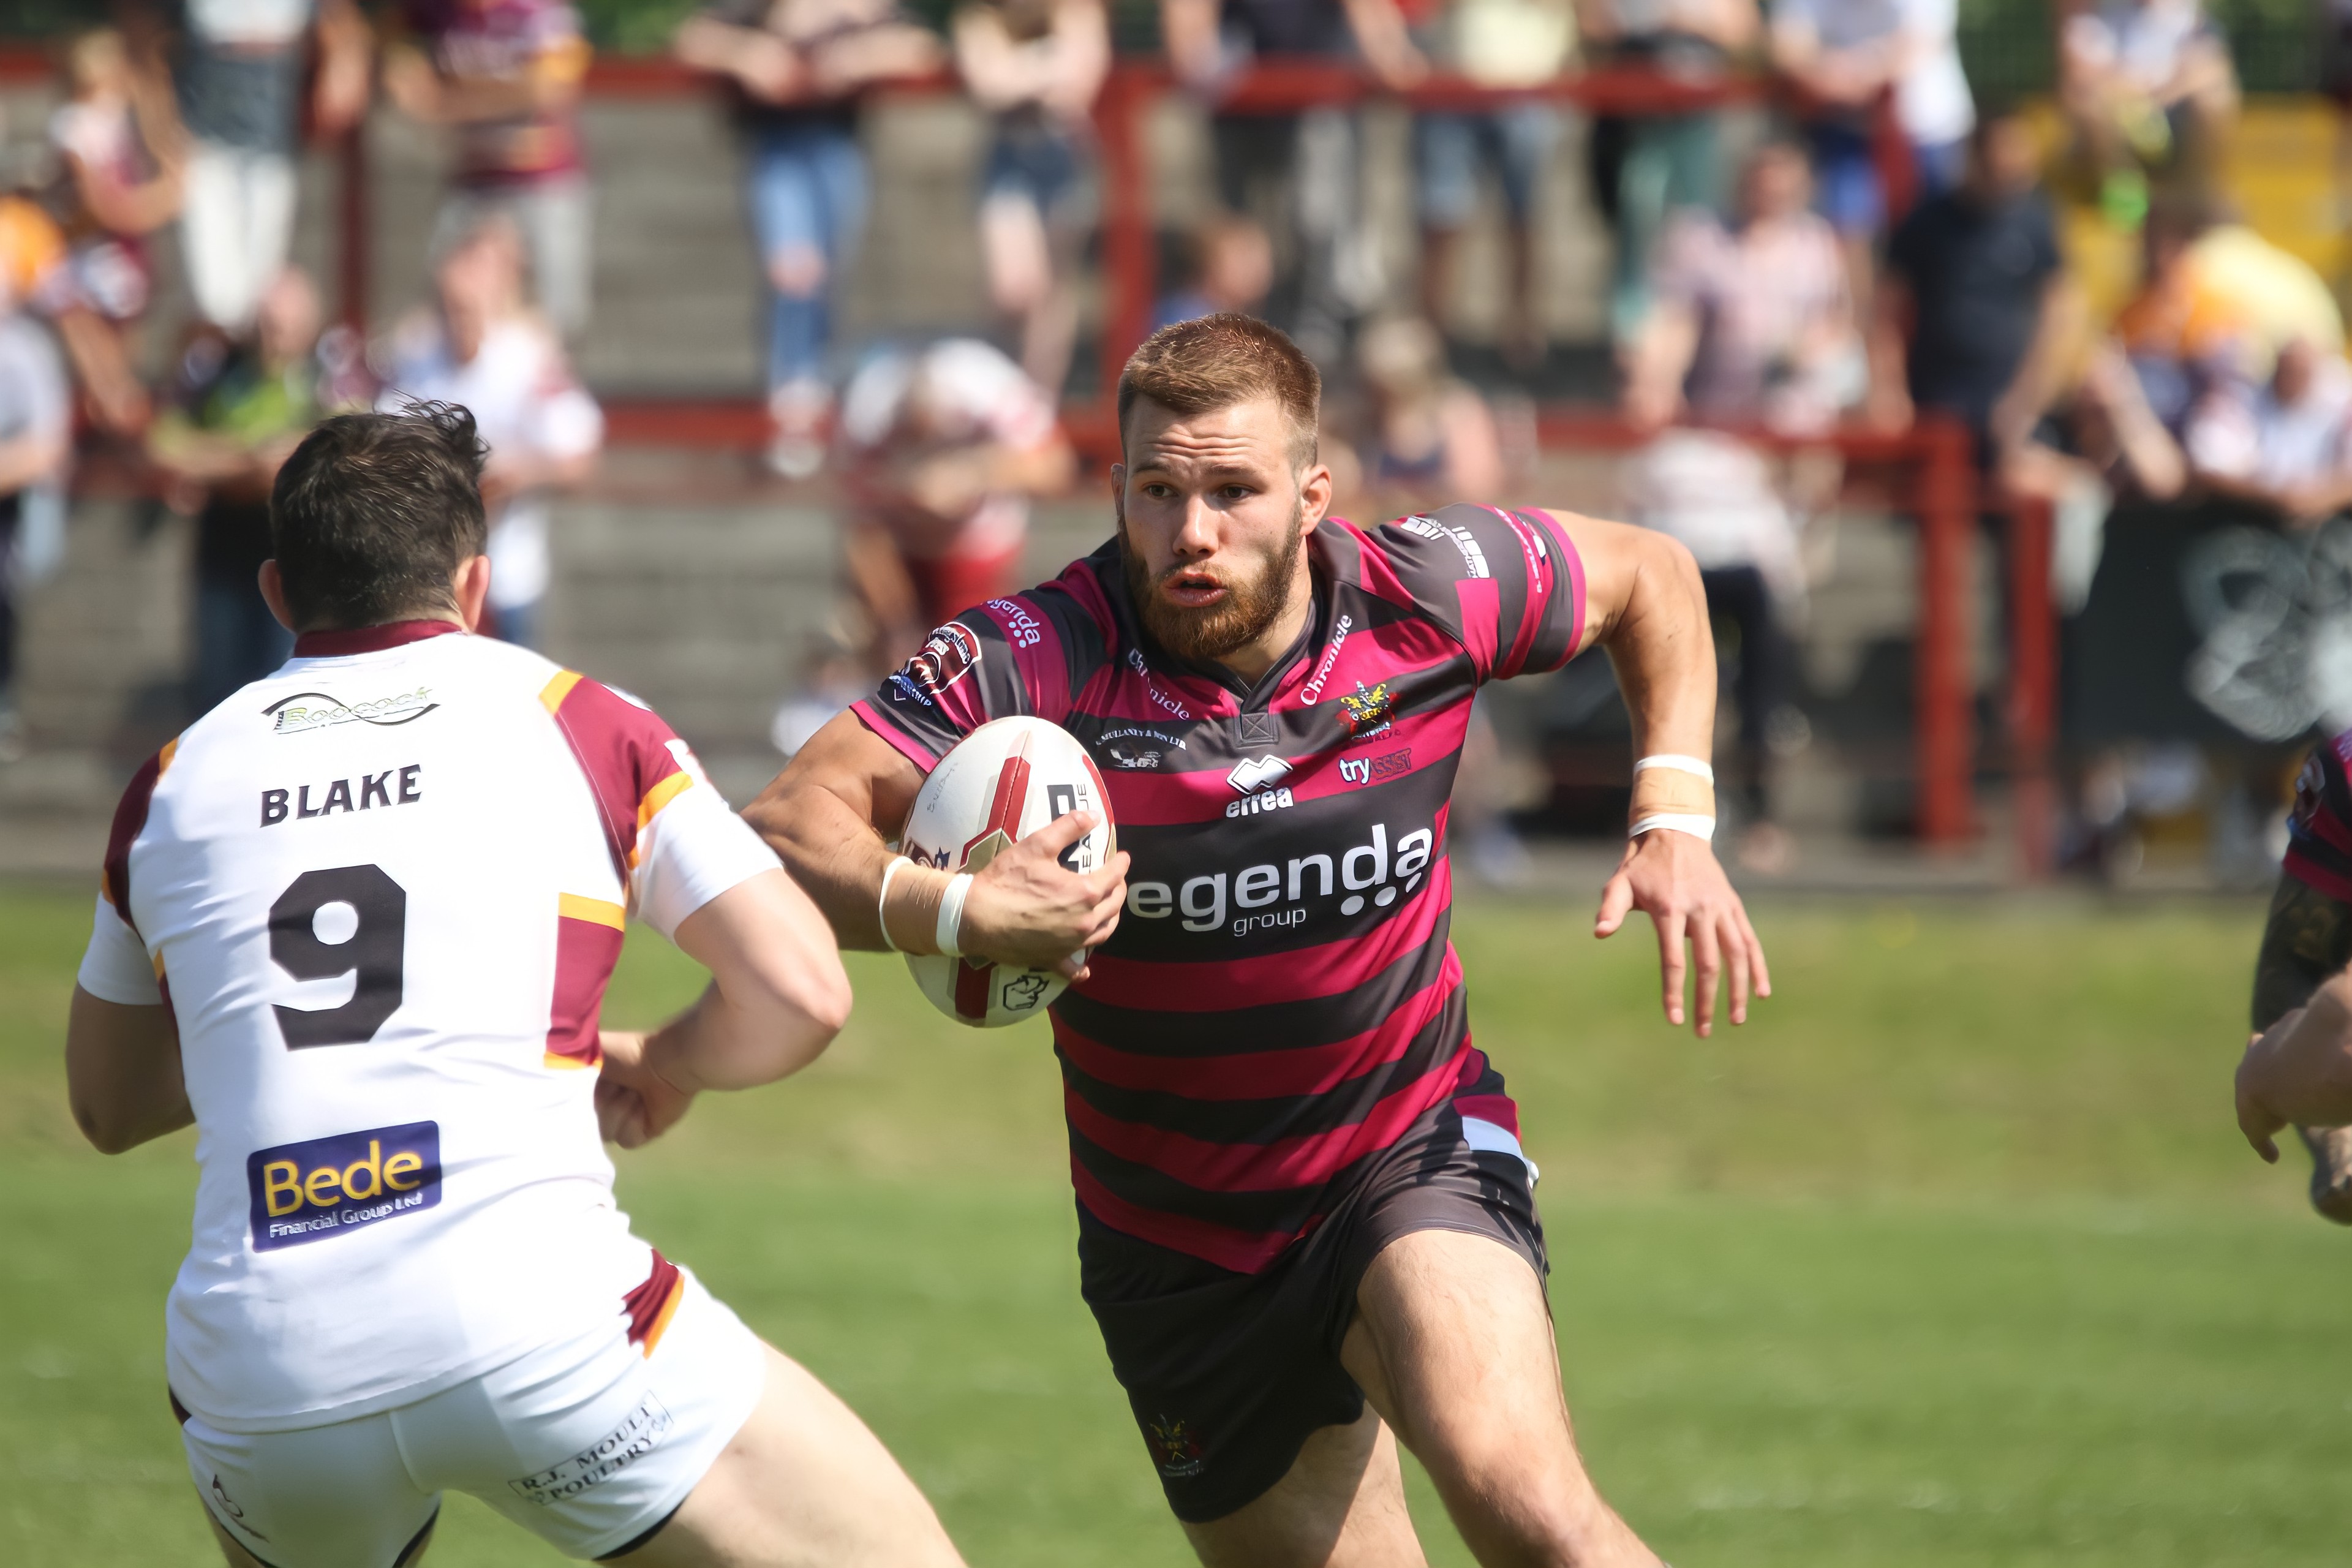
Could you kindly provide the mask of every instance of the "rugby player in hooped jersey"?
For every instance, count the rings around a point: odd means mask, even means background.
[[[1446,817],[1455,763],[1476,686],[1605,647],[1627,697],[1638,754],[1629,848],[1603,893],[1596,935],[1642,908],[1658,929],[1668,1018],[1682,1023],[1687,943],[1700,1033],[1769,990],[1762,948],[1709,848],[1715,660],[1696,565],[1664,536],[1571,515],[1461,506],[1368,530],[1326,516],[1332,479],[1316,458],[1318,378],[1288,339],[1249,318],[1219,315],[1164,329],[1138,350],[1121,379],[1117,537],[1049,584],[961,615],[875,695],[823,730],[747,812],[851,946],[961,952],[972,962],[1060,966],[1075,982],[1053,1007],[1077,1203],[1082,1286],[1172,1508],[1206,1563],[1362,1568],[1423,1561],[1406,1513],[1395,1443],[1417,1453],[1482,1563],[1653,1565],[1656,1560],[1594,1490],[1575,1451],[1542,1285],[1548,1264],[1514,1105],[1469,1032],[1461,970],[1450,946]],[[1087,746],[1102,773],[1123,852],[1091,874],[1066,871],[1055,858],[1088,824],[1074,813],[1000,855],[975,879],[895,858],[886,845],[937,759],[982,722],[1022,712],[1057,721]]]
[[[633,700],[516,647],[473,635],[489,586],[476,425],[462,408],[330,419],[297,449],[277,480],[264,596],[298,638],[292,660],[202,718],[137,774],[118,813],[67,1039],[70,1104],[92,1143],[111,1153],[194,1123],[200,1172],[192,1245],[166,1309],[171,1399],[205,1515],[229,1563],[249,1568],[405,1568],[424,1553],[446,1489],[467,1491],[575,1558],[677,1565],[958,1564],[931,1509],[849,1409],[628,1228],[598,1131],[631,1147],[673,1125],[698,1090],[751,1088],[792,1073],[824,1049],[847,1013],[848,987],[826,923],[658,718]],[[599,1032],[598,1008],[630,914],[651,923],[714,974],[701,1000],[650,1036]]]

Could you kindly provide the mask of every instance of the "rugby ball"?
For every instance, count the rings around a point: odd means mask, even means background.
[[[947,870],[978,872],[1010,846],[1071,811],[1085,810],[1097,818],[1095,826],[1061,856],[1062,864],[1078,873],[1100,868],[1116,851],[1116,836],[1102,780],[1090,757],[1074,736],[1048,721],[1024,716],[997,720],[975,729],[943,757],[923,783],[900,836],[899,850],[919,863]],[[919,987],[936,1008],[956,1021],[975,1027],[1000,1027],[1040,1016],[1066,984],[1055,971],[1009,968],[982,960],[908,954],[906,962]]]

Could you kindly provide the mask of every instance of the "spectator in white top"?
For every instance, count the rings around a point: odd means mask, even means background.
[[[2314,526],[2336,516],[2352,502],[2352,370],[2340,356],[2299,337],[2280,348],[2272,377],[2247,403],[2225,405],[2191,424],[2185,441],[2190,466],[2208,489],[2270,509],[2293,526]]]
[[[2112,216],[2136,224],[2147,211],[2147,172],[2171,174],[2192,185],[2212,178],[2211,159],[2237,114],[2240,89],[2227,45],[2197,0],[2102,0],[2067,17],[2060,35],[2060,96],[2078,136],[2105,178],[2101,199]]]
[[[29,511],[62,481],[70,454],[70,396],[60,356],[46,331],[12,299],[5,279],[0,279],[0,763],[15,761],[25,752],[26,735],[16,700],[18,571],[22,530]]]
[[[901,663],[930,627],[1014,587],[1033,497],[1066,489],[1076,471],[1076,458],[1049,398],[1004,353],[975,339],[947,339],[919,352],[889,351],[866,363],[853,378],[843,398],[836,458],[856,508],[846,551],[852,586],[870,623],[867,653],[877,675]]]
[[[551,579],[548,506],[552,493],[579,488],[590,476],[603,444],[604,418],[598,405],[573,377],[557,333],[523,302],[523,245],[512,222],[502,216],[486,219],[450,249],[435,270],[439,306],[404,321],[385,345],[385,388],[378,407],[392,412],[412,402],[446,402],[470,409],[488,451],[481,485],[491,520],[488,544],[492,574],[488,595],[494,635],[526,647],[539,647],[542,603]]]
[[[1661,245],[1653,312],[1635,345],[1624,405],[1635,424],[1654,429],[1687,416],[1725,424],[1763,424],[1793,435],[1829,429],[1850,392],[1841,370],[1857,363],[1856,318],[1837,240],[1825,221],[1807,209],[1808,169],[1801,150],[1773,142],[1758,150],[1742,174],[1738,226],[1727,228],[1707,214],[1683,214]],[[1772,742],[1803,734],[1802,719],[1789,704],[1786,623],[1802,604],[1806,586],[1800,523],[1834,493],[1839,472],[1833,458],[1790,462],[1781,473],[1757,449],[1730,433],[1667,429],[1623,468],[1629,515],[1681,541],[1696,559],[1712,618],[1737,632],[1720,638],[1740,721],[1727,797],[1746,817],[1735,852],[1748,868],[1772,872],[1790,863],[1794,843],[1772,817]]]
[[[1911,146],[1925,194],[1936,194],[1956,185],[1963,173],[1966,138],[1974,122],[1974,106],[1956,44],[1958,0],[1772,0],[1769,43],[1773,65],[1813,101],[1802,126],[1814,157],[1821,211],[1851,244],[1877,236],[1888,221],[1886,195],[1875,157],[1873,121],[1882,96],[1892,93],[1894,116]]]
[[[304,87],[313,32],[318,45],[316,71],[310,76],[311,124],[322,136],[338,136],[357,124],[368,103],[373,50],[371,34],[353,0],[184,0],[177,81],[180,112],[191,139],[187,153],[182,239],[191,290],[204,318],[235,335],[250,325],[263,291],[284,271],[293,225]]]

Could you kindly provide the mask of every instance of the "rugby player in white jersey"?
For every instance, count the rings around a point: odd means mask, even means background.
[[[866,1427],[804,1370],[759,1341],[688,1273],[630,1234],[598,1133],[632,1147],[675,1123],[696,1092],[770,1083],[814,1059],[846,1016],[850,993],[825,920],[710,785],[682,742],[643,706],[519,647],[471,635],[488,588],[476,427],[461,408],[331,419],[300,446],[278,479],[264,594],[299,639],[289,663],[203,717],[140,772],[119,808],[67,1042],[71,1105],[93,1144],[115,1152],[194,1123],[199,1171],[192,1244],[167,1305],[167,1375],[194,1479],[221,1550],[239,1568],[394,1568],[420,1559],[446,1490],[465,1490],[573,1557],[641,1564],[957,1564],[958,1557],[924,1500]],[[714,975],[698,1004],[647,1036],[599,1032],[598,1006],[630,914],[664,932]]]

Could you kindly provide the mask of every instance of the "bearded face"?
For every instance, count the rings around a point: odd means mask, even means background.
[[[1127,587],[1143,626],[1162,649],[1189,663],[1216,663],[1262,637],[1283,613],[1303,546],[1305,503],[1295,497],[1289,525],[1272,549],[1234,552],[1215,563],[1174,563],[1155,575],[1131,539],[1123,506],[1119,509],[1118,531]],[[1179,602],[1171,589],[1197,597],[1207,589],[1223,589],[1209,604],[1192,605]]]

